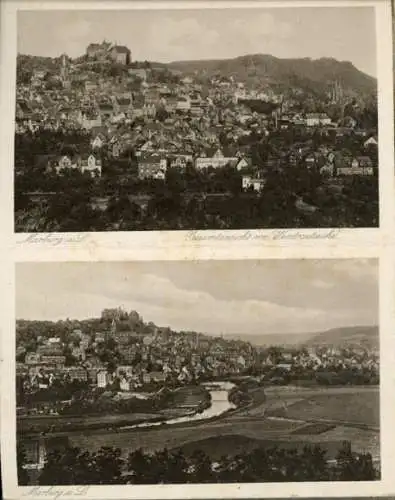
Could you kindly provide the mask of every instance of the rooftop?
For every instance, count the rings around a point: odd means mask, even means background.
[[[130,54],[130,50],[125,46],[116,45],[111,49],[119,53],[123,53]]]

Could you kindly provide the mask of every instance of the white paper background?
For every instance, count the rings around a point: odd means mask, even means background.
[[[372,496],[383,494],[395,494],[395,398],[395,273],[395,191],[394,170],[391,14],[390,2],[386,0],[337,2],[329,1],[281,2],[274,0],[267,2],[148,2],[57,2],[53,0],[20,3],[15,0],[2,0],[1,5],[1,121],[0,171],[1,291],[1,425],[1,450],[5,499],[15,499],[23,497],[73,498],[78,496],[78,490],[70,488],[55,488],[48,491],[25,487],[17,487],[15,451],[15,329],[14,262],[27,261],[152,260],[202,259],[313,258],[380,258],[381,404],[381,431],[382,481],[367,483],[302,483],[223,485],[154,486],[90,487],[84,494],[85,498],[232,498],[287,497],[292,495],[317,497]],[[261,7],[269,5],[273,7],[300,6],[374,6],[376,10],[378,83],[379,101],[380,229],[362,229],[342,230],[333,238],[325,238],[329,230],[292,230],[280,237],[278,231],[226,231],[219,234],[214,231],[200,232],[197,239],[185,232],[99,233],[88,234],[79,242],[77,234],[53,235],[45,242],[45,237],[29,239],[28,235],[13,233],[13,158],[16,52],[16,12],[18,8],[39,9],[75,9],[176,8]]]

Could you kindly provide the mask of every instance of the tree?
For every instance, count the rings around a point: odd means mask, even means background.
[[[368,454],[353,454],[349,445],[345,444],[339,452],[334,465],[327,460],[325,450],[317,446],[306,446],[301,450],[295,447],[259,447],[252,451],[226,455],[215,461],[198,448],[191,455],[185,456],[181,450],[171,452],[166,449],[153,453],[146,453],[139,449],[129,454],[126,460],[122,459],[121,450],[113,448],[102,448],[96,452],[83,452],[77,448],[67,448],[62,451],[49,452],[42,474],[39,479],[39,484],[46,485],[87,484],[158,484],[229,482],[262,482],[307,481],[350,481],[373,480],[379,478],[373,464],[372,457]]]
[[[358,455],[352,452],[351,444],[348,442],[344,442],[336,457],[336,466],[334,471],[335,479],[341,481],[364,481],[377,479],[377,473],[374,466],[371,454],[360,454]]]
[[[27,461],[26,459],[26,455],[24,447],[19,443],[17,445],[17,469],[18,485],[21,486],[25,486],[29,484],[29,476],[25,468],[23,467],[25,466]]]
[[[193,477],[194,482],[199,483],[207,483],[212,482],[213,478],[213,473],[211,465],[211,460],[204,452],[200,450],[195,450],[192,454],[190,458],[191,466]]]
[[[169,114],[164,107],[161,107],[157,109],[155,117],[158,121],[163,122],[169,117]]]
[[[77,448],[68,447],[62,451],[54,451],[49,453],[42,472],[39,478],[39,485],[85,485],[119,484],[123,482],[122,477],[122,462],[120,450],[115,448],[103,447],[96,452],[84,452]]]
[[[106,212],[109,222],[113,224],[117,224],[119,230],[132,230],[137,228],[141,217],[141,208],[135,203],[131,202],[126,194],[122,194],[119,196],[113,196],[110,200]]]
[[[128,480],[129,483],[138,484],[147,484],[147,476],[150,470],[150,460],[149,456],[144,453],[141,448],[131,453],[130,453],[127,460]]]
[[[74,356],[72,354],[71,348],[68,346],[64,346],[63,350],[63,354],[65,357],[65,365],[67,366],[71,366],[76,364],[76,360]]]
[[[30,82],[33,75],[32,71],[24,67],[20,64],[18,59],[17,70],[17,84],[28,85]]]
[[[275,346],[272,346],[267,349],[267,355],[271,357],[274,364],[278,364],[282,357],[283,348]]]

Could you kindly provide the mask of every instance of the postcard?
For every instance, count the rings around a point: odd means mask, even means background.
[[[380,337],[380,271],[378,258],[325,258],[314,259],[172,260],[151,261],[19,262],[15,264],[15,373],[15,434],[9,441],[16,450],[18,490],[29,496],[84,496],[91,498],[117,485],[117,495],[154,495],[190,491],[200,498],[221,487],[255,491],[254,484],[272,487],[276,484],[303,485],[341,486],[345,482],[356,489],[361,482],[371,491],[379,491],[385,469],[382,446],[389,448],[383,437],[389,405],[382,406],[389,385],[381,382],[384,335]]]
[[[15,232],[20,233],[79,232],[240,230],[334,228],[377,228],[379,224],[379,171],[380,167],[378,31],[374,5],[342,7],[325,5],[253,8],[191,8],[182,9],[82,10],[17,10],[17,38],[14,145]],[[50,44],[46,34],[53,32]]]
[[[81,1],[77,2],[4,0],[1,5],[1,119],[0,219],[2,315],[1,323],[1,462],[4,497],[8,499],[139,499],[143,500],[382,497],[394,494],[395,344],[395,207],[392,13],[390,0],[344,0],[224,2]]]
[[[154,484],[326,481],[372,481],[380,479],[380,381],[377,260],[284,260],[253,261],[185,261],[18,263],[16,269],[16,380],[18,481],[21,485]]]

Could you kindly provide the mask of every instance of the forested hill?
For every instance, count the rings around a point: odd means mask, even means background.
[[[263,347],[274,346],[295,347],[299,346],[314,347],[330,346],[339,347],[355,347],[378,348],[379,342],[379,332],[377,326],[356,326],[354,327],[344,327],[331,329],[320,332],[300,333],[278,333],[257,335],[249,334],[237,334],[229,335],[228,338],[241,339],[253,345]]]
[[[370,348],[378,348],[379,344],[379,330],[378,326],[357,326],[353,327],[348,327],[332,329],[318,334],[311,337],[306,343],[308,346],[326,345],[330,345],[338,347],[356,346]]]
[[[16,319],[16,339],[17,345],[35,344],[39,337],[46,339],[57,336],[64,343],[68,343],[73,336],[75,330],[80,330],[84,333],[93,336],[100,332],[107,332],[111,330],[115,320],[115,333],[123,332],[140,338],[157,336],[172,341],[183,339],[194,344],[198,342],[199,344],[214,343],[218,345],[246,348],[251,348],[250,344],[242,339],[229,339],[194,331],[174,330],[168,326],[159,326],[151,321],[145,321],[137,311],[126,312],[122,307],[116,308],[104,309],[98,317],[80,320],[76,319],[69,319],[53,321]]]
[[[338,81],[346,90],[353,90],[358,93],[365,94],[374,93],[377,85],[376,79],[358,70],[350,61],[338,61],[332,58],[323,58],[314,60],[310,58],[282,59],[269,55],[257,54],[238,57],[232,59],[214,60],[179,61],[173,62],[168,65],[170,68],[178,70],[184,73],[190,73],[197,72],[212,76],[216,75],[228,77],[233,76],[243,80],[254,78],[266,80],[270,83],[275,83],[287,86],[326,85],[330,82]]]
[[[351,91],[359,95],[368,96],[375,94],[377,86],[377,80],[371,76],[360,71],[350,61],[339,61],[333,58],[324,58],[316,59],[306,58],[284,59],[265,54],[244,55],[231,59],[196,60],[186,61],[175,61],[167,64],[145,62],[149,66],[157,66],[166,67],[171,70],[176,70],[186,75],[199,74],[199,76],[212,77],[216,76],[225,78],[233,76],[241,81],[266,83],[274,87],[281,89],[297,88],[314,93],[328,90],[328,84],[338,81],[345,91]],[[59,68],[60,58],[41,57],[18,54],[18,67],[22,67],[27,70],[43,69],[49,71]],[[134,66],[139,63],[133,62]]]

